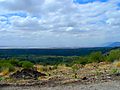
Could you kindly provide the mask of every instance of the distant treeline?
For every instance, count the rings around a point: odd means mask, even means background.
[[[0,49],[0,56],[3,57],[1,56],[6,57],[10,57],[11,55],[11,57],[15,56],[26,55],[32,55],[47,56],[84,56],[90,54],[92,52],[101,51],[103,53],[108,52],[113,49],[114,49],[116,48],[108,47],[97,47],[95,48],[80,48],[76,49],[78,48],[74,49]]]
[[[29,61],[35,64],[49,65],[53,65],[64,64],[68,66],[70,66],[74,64],[85,64],[93,62],[97,62],[106,61],[113,62],[114,60],[118,60],[120,57],[120,50],[119,48],[115,49],[116,48],[112,49],[114,48],[88,48],[85,50],[84,51],[86,51],[86,55],[85,52],[81,52],[83,51],[81,50],[80,49],[81,53],[84,53],[84,55],[74,56],[65,56],[45,55],[44,56],[40,54],[36,54],[35,53],[33,54],[29,54],[31,53],[27,51],[30,51],[25,49],[20,50],[22,49],[17,50],[19,49],[12,50],[10,49],[11,50],[6,49],[8,50],[0,50],[1,51],[3,52],[0,55],[0,60],[14,60],[25,61]],[[38,53],[37,51],[40,51],[38,50],[34,50],[36,49],[32,50],[35,52],[36,51]],[[64,49],[63,51],[60,53],[64,53]],[[4,51],[4,55],[3,53]],[[14,53],[16,54],[13,54]]]

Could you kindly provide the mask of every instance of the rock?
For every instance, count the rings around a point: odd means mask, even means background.
[[[120,76],[120,73],[116,73],[115,76]]]
[[[35,70],[29,69],[24,69],[20,71],[18,71],[16,72],[11,75],[10,76],[10,77],[18,79],[36,79],[41,76],[46,76],[46,74],[39,72]]]
[[[87,77],[82,77],[82,80],[87,80]]]

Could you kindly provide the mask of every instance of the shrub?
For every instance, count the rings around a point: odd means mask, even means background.
[[[119,70],[115,68],[111,70],[111,74],[114,74],[119,73]]]
[[[18,68],[19,64],[19,61],[15,59],[12,59],[8,61],[14,66],[17,66]]]
[[[73,72],[75,72],[79,69],[79,65],[76,64],[75,63],[72,67]]]
[[[9,62],[8,60],[0,60],[0,64],[6,63],[10,63]]]
[[[0,63],[0,71],[7,70],[10,72],[15,70],[14,66],[12,64],[8,63]]]
[[[73,73],[73,77],[76,78],[77,78],[77,70],[79,70],[79,66],[76,64],[75,63],[72,67]]]
[[[115,49],[117,50],[112,50],[110,51],[108,56],[107,57],[106,61],[112,62],[116,60],[119,60],[120,58],[120,49]]]
[[[22,68],[27,69],[33,68],[33,66],[34,64],[28,61],[22,61],[18,64],[21,64]]]
[[[91,53],[88,57],[89,61],[88,60],[89,63],[96,62],[100,62],[104,60],[104,58],[101,52],[95,52]]]
[[[0,77],[0,81],[1,81],[6,79],[4,77]]]
[[[84,65],[88,63],[88,61],[87,57],[80,57],[72,62],[74,63],[72,64],[80,64]]]

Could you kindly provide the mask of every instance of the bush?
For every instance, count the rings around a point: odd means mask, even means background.
[[[79,70],[79,65],[75,64],[72,66],[72,67],[73,72],[77,72],[75,71]]]
[[[22,68],[27,69],[33,68],[33,66],[34,64],[28,61],[22,61],[18,64],[22,66]]]
[[[115,49],[117,50],[112,50],[110,51],[108,57],[107,55],[106,61],[112,62],[116,60],[119,60],[120,58],[120,49]]]
[[[6,79],[4,77],[0,77],[0,81],[1,81]]]
[[[119,73],[119,70],[114,68],[114,69],[111,70],[111,74],[115,74]]]
[[[15,68],[12,64],[8,63],[0,63],[0,71],[2,71],[8,69],[9,73],[10,72],[15,70]]]
[[[88,63],[88,61],[87,57],[80,57],[72,62],[74,63],[72,64],[80,64],[84,65]]]
[[[92,53],[88,56],[89,61],[88,59],[89,64],[90,63],[95,62],[100,62],[104,60],[104,58],[101,52],[94,52]]]
[[[12,59],[8,61],[14,66],[19,67],[19,61],[15,59]]]
[[[8,60],[0,60],[0,64],[6,63],[10,63],[9,62]]]

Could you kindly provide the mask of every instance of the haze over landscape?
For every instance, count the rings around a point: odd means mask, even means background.
[[[0,0],[0,46],[17,47],[38,47],[42,48],[42,47],[46,48],[51,47],[96,47],[102,46],[106,43],[111,42],[120,42],[120,0]]]

